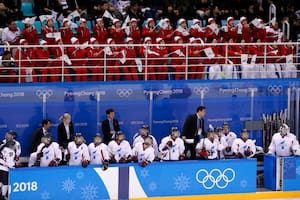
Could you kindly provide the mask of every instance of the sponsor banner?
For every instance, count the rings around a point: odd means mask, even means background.
[[[62,199],[66,197],[69,199],[123,199],[147,197],[173,196],[194,195],[256,192],[256,159],[240,159],[238,160],[192,161],[154,162],[145,167],[140,167],[137,163],[123,164],[113,164],[104,172],[100,166],[89,165],[86,169],[79,166],[41,167],[12,169],[9,176],[10,190],[10,199]]]
[[[273,113],[287,108],[287,99],[286,94],[287,88],[294,88],[299,87],[299,81],[286,79],[282,80],[265,80],[242,80],[190,81],[171,81],[125,82],[112,82],[98,83],[94,82],[84,83],[61,83],[17,84],[2,84],[0,92],[0,137],[4,137],[5,132],[12,129],[17,131],[19,140],[22,146],[22,156],[29,156],[29,148],[33,131],[40,126],[43,118],[49,118],[54,126],[50,130],[55,141],[57,137],[56,129],[59,122],[59,117],[66,112],[70,113],[75,127],[75,131],[83,134],[87,142],[91,142],[94,134],[101,131],[101,123],[106,117],[105,110],[109,108],[114,109],[122,130],[126,135],[127,140],[131,142],[134,135],[144,123],[151,126],[150,132],[155,136],[158,142],[169,133],[169,127],[177,126],[181,130],[187,116],[196,112],[196,108],[201,104],[207,107],[205,122],[206,129],[210,123],[215,127],[221,126],[223,122],[230,122],[232,131],[238,134],[243,127],[246,120],[261,120],[262,113]],[[263,140],[260,133],[250,132],[250,136],[257,141],[256,145],[261,145]]]

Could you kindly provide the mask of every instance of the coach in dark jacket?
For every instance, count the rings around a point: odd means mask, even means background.
[[[103,134],[103,139],[105,144],[107,144],[112,140],[113,140],[115,135],[120,129],[118,120],[115,119],[115,113],[113,109],[111,108],[110,108],[106,110],[107,119],[103,120],[101,126]]]
[[[74,140],[74,135],[75,135],[73,123],[72,123],[70,114],[66,113],[64,113],[63,116],[60,117],[60,119],[62,122],[58,125],[57,130],[57,134],[59,146],[65,149],[67,149],[68,145],[68,143]]]
[[[39,128],[35,130],[34,134],[33,132],[31,147],[30,148],[30,153],[32,153],[36,151],[38,146],[41,142],[41,138],[47,134],[49,129],[50,129],[51,125],[51,121],[48,119],[44,119],[42,122],[42,127]]]
[[[191,154],[190,160],[191,159],[196,159],[196,153],[195,148],[200,139],[200,138],[207,137],[207,134],[205,130],[204,122],[204,118],[206,111],[205,107],[200,105],[197,109],[195,114],[192,114],[187,117],[184,124],[183,128],[182,139],[184,140],[185,144],[185,152],[186,154],[189,150]]]

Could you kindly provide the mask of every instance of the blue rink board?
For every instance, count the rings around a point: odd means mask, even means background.
[[[22,168],[11,170],[9,181],[11,185],[11,190],[10,199],[65,199],[66,197],[70,200],[81,199],[87,200],[91,199],[121,199],[151,197],[166,196],[178,196],[235,193],[247,193],[256,192],[256,159],[240,159],[238,160],[195,161],[155,162],[144,168],[135,163],[127,164],[116,164],[112,165],[105,171],[101,170],[101,166],[88,166],[87,168],[66,166],[51,168]]]
[[[170,126],[178,126],[181,131],[185,120],[189,114],[195,113],[196,108],[202,104],[208,109],[205,118],[206,129],[210,123],[215,127],[221,126],[224,121],[229,122],[232,130],[238,134],[244,126],[245,121],[254,120],[261,120],[262,113],[271,114],[275,112],[279,112],[287,107],[287,88],[299,87],[300,83],[299,79],[265,79],[263,80],[242,80],[190,81],[157,81],[115,82],[61,83],[8,84],[1,84],[0,95],[0,137],[3,138],[6,131],[12,129],[17,131],[19,140],[22,146],[22,156],[29,156],[29,150],[31,138],[35,129],[40,126],[44,115],[52,121],[53,126],[50,130],[56,140],[56,130],[61,115],[66,112],[70,113],[77,132],[82,132],[87,142],[92,141],[93,135],[97,132],[101,132],[101,121],[105,119],[105,110],[110,107],[114,108],[121,127],[130,143],[134,134],[138,131],[142,124],[150,124],[151,132],[159,142],[169,131]],[[251,131],[250,136],[257,141],[257,145],[262,145],[262,131]],[[150,91],[153,91],[153,101],[150,101]],[[253,102],[253,116],[251,116],[251,102]],[[43,94],[46,94],[46,101],[43,105]],[[97,101],[97,93],[100,93],[100,101]],[[204,98],[200,98],[201,92],[205,93]],[[252,100],[251,96],[251,90],[255,92]]]

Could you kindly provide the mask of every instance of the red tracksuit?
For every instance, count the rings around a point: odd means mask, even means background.
[[[260,42],[266,42],[266,29],[264,28],[258,28],[254,26],[253,29],[252,36],[253,34],[253,40],[255,41],[259,39],[262,41]]]
[[[64,65],[64,80],[70,82],[71,80],[70,76],[66,75],[69,74],[68,64],[64,61],[61,58],[62,55],[67,55],[67,50],[65,48],[63,49],[60,47],[54,47],[53,50],[53,57],[52,66],[52,70],[55,71],[55,74],[61,74],[62,65]]]
[[[143,66],[143,70],[145,74],[144,78],[146,81],[146,73],[147,75],[147,80],[156,80],[156,77],[153,65],[154,64],[154,60],[153,59],[157,57],[155,54],[147,52],[147,50],[145,46],[141,46],[138,50],[139,56],[141,58]],[[154,47],[152,46],[148,48],[152,51],[154,51]],[[146,60],[146,56],[147,58],[147,63]]]
[[[179,28],[177,28],[174,33],[175,36],[180,36],[182,39],[184,43],[188,43],[189,41],[190,35],[188,31],[189,30],[185,30],[188,34],[183,33],[181,29]]]
[[[113,40],[114,38],[115,43],[118,44],[124,44],[125,34],[124,30],[120,28],[118,29],[116,29],[113,25],[110,30],[110,35]]]
[[[172,27],[166,29],[160,28],[158,35],[158,37],[160,37],[168,44],[173,43],[174,37],[173,38],[174,32]]]
[[[185,79],[185,75],[186,67],[185,62],[186,56],[185,58],[186,52],[186,48],[184,46],[180,45],[181,46],[174,46],[170,47],[170,53],[173,53],[170,56],[172,57],[171,62],[172,67],[174,68],[176,73],[175,76],[175,80]],[[174,52],[179,50],[185,55],[180,55]]]
[[[168,71],[168,47],[160,46],[155,46],[153,50],[159,54],[159,55],[155,57],[153,65],[155,66],[154,70],[155,70],[157,75],[156,76],[158,80],[167,80],[168,74],[167,75]]]
[[[192,27],[191,25],[190,32],[190,36],[196,38],[201,38],[204,42],[205,38],[205,32],[200,29],[200,30],[196,27],[198,26],[193,25]]]
[[[122,47],[122,51],[125,51],[126,59],[125,63],[123,64],[120,63],[120,65],[122,65],[121,69],[124,74],[126,80],[139,80],[138,75],[138,73],[136,67],[135,58],[137,57],[135,49],[133,46]],[[119,55],[122,57],[122,54]]]
[[[141,42],[142,42],[140,29],[138,27],[134,29],[131,27],[130,26],[130,31],[129,38],[130,36],[133,40],[135,45],[136,44],[141,44]]]
[[[82,44],[90,40],[90,32],[88,28],[86,27],[84,27],[78,26],[77,31],[77,37],[79,41],[80,44]]]
[[[99,44],[106,44],[107,39],[108,37],[108,33],[106,29],[107,28],[102,28],[97,25],[96,24],[93,28],[94,37],[96,38]]]
[[[219,28],[217,28],[212,25],[208,25],[206,28],[205,35],[206,41],[213,41],[213,39],[215,39],[219,42],[220,42],[221,34]],[[216,29],[215,31],[213,30]]]
[[[104,52],[102,48],[96,47],[88,47],[86,50],[86,52],[88,60],[87,65],[92,74],[96,74],[94,75],[92,75],[92,80],[95,81],[102,81],[104,80],[103,73],[104,72],[103,67],[103,58]]]
[[[71,28],[67,27],[63,27],[59,28],[59,30],[60,34],[61,32],[61,37],[63,44],[71,44],[71,39],[73,36],[73,32]]]
[[[37,31],[36,29],[32,27],[31,29],[25,28],[23,28],[22,33],[23,38],[26,39],[29,45],[37,45],[39,40]]]
[[[155,43],[156,37],[157,39],[157,34],[155,28],[153,29],[151,29],[146,26],[145,26],[142,31],[142,35],[145,39],[145,37],[150,37],[152,41],[152,43]]]
[[[86,53],[85,49],[83,49],[72,47],[68,47],[67,49],[68,55],[72,63],[73,69],[75,71],[76,75],[75,80],[78,81],[87,81],[87,77],[86,60]]]
[[[47,32],[48,33],[53,33],[58,31],[53,27],[50,27],[46,25],[44,26],[43,26],[41,31],[43,39],[48,42],[46,43],[49,45],[55,45],[55,38],[50,38],[46,37]]]
[[[246,43],[250,43],[252,40],[252,36],[250,27],[247,25],[246,25],[242,27],[242,32],[241,34],[237,33],[237,41],[242,41],[240,40],[244,39]]]
[[[189,79],[201,79],[202,77],[202,72],[204,71],[204,67],[200,64],[202,64],[200,56],[201,54],[202,47],[198,46],[196,46],[190,45],[188,49],[189,61],[188,59],[189,72],[190,72],[188,76]]]
[[[32,60],[33,56],[33,50],[30,48],[20,48],[22,49],[17,49],[15,56],[15,58],[14,58],[19,68],[21,76],[21,82],[27,82],[25,81],[26,75],[26,69],[28,68],[32,68],[32,76],[33,82],[37,82],[37,77],[35,76],[36,74],[34,69],[34,64]]]
[[[223,43],[227,42],[229,38],[232,38],[236,43],[237,39],[237,32],[236,27],[232,27],[227,25],[224,27],[222,28],[224,28],[223,37],[222,39]]]
[[[106,59],[107,75],[107,80],[111,81],[112,80],[120,80],[120,72],[118,60],[119,60],[120,49],[115,47],[110,47],[112,54],[108,55],[106,55]]]

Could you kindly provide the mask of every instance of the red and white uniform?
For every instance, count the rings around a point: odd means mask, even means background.
[[[107,68],[107,80],[111,81],[112,80],[120,80],[120,71],[118,62],[120,55],[120,48],[116,47],[115,44],[116,44],[114,40],[112,38],[108,38],[107,40],[107,44],[111,44],[113,46],[107,47],[105,48],[108,50],[104,50],[106,55],[106,58],[108,59],[105,60]]]
[[[196,19],[193,20],[193,25],[191,26],[189,32],[190,30],[190,36],[196,38],[201,38],[204,42],[205,38],[205,34],[204,30],[200,27],[200,20]]]
[[[174,39],[174,31],[170,23],[169,19],[165,18],[164,20],[167,25],[165,26],[167,27],[160,27],[158,34],[158,37],[162,38],[165,42],[167,44],[173,43]]]
[[[63,56],[68,57],[67,52],[67,51],[66,47],[62,47],[63,43],[61,38],[56,38],[56,44],[60,46],[58,46],[53,48],[52,51],[53,55],[52,66],[52,71],[56,74],[61,74],[61,70],[63,65],[64,65],[64,75],[65,81],[71,82],[71,78],[68,76],[67,75],[69,71],[67,67],[72,64],[70,63],[68,64],[63,57]]]
[[[202,74],[204,70],[204,68],[202,65],[201,58],[200,60],[201,50],[204,48],[196,42],[198,41],[198,40],[194,38],[190,38],[190,41],[191,45],[189,45],[188,49],[188,53],[189,61],[188,59],[189,73],[188,78],[191,79],[200,79],[202,78]]]
[[[223,33],[223,37],[222,39],[223,43],[228,41],[229,38],[233,38],[234,41],[237,41],[237,36],[236,34],[237,30],[235,26],[234,25],[234,18],[232,17],[228,17],[227,19],[227,23],[226,25],[222,27]]]
[[[148,137],[151,137],[152,141],[152,148],[153,146],[155,156],[159,155],[158,154],[158,146],[157,141],[153,135],[148,135]],[[144,141],[144,139],[141,135],[138,135],[140,133],[137,133],[137,135],[134,139],[133,144],[132,146],[134,147],[139,143],[143,143]]]
[[[208,155],[208,159],[218,159],[218,152],[222,151],[224,148],[222,144],[220,143],[218,139],[215,139],[211,140],[207,138],[203,138],[197,143],[196,147],[196,151],[200,151],[204,149],[207,151]]]
[[[180,138],[176,138],[175,141],[170,138],[172,137],[168,136],[162,139],[160,145],[159,144],[159,149],[162,155],[162,160],[179,160],[180,154],[181,156],[184,152],[185,148],[183,140]],[[170,149],[166,148],[167,144],[170,140],[172,142],[172,146]]]
[[[272,136],[271,144],[269,145],[269,149],[268,153],[273,155],[280,156],[292,156],[294,151],[297,150],[299,150],[299,143],[295,135],[291,133],[287,133],[287,135],[283,136],[282,137],[281,133],[277,133]]]
[[[202,56],[203,55],[205,56],[203,62],[208,69],[209,71],[209,77],[207,77],[211,80],[220,79],[222,79],[221,74],[221,65],[225,63],[224,59],[221,54],[221,47],[218,45],[213,45],[209,46],[206,46],[206,49],[211,49],[213,54],[211,55],[208,54],[203,50]],[[216,44],[216,40],[214,38],[213,43]]]
[[[107,30],[104,25],[103,19],[100,18],[96,20],[97,22],[97,24],[93,27],[92,31],[93,29],[94,36],[97,40],[99,44],[106,44],[106,42],[108,38],[108,34]]]
[[[252,37],[253,35],[253,41],[257,41],[258,39],[262,42],[266,42],[266,38],[267,34],[266,32],[266,28],[262,20],[260,18],[259,20],[259,24],[258,24],[255,26],[253,26]]]
[[[122,28],[119,20],[118,19],[114,19],[114,24],[110,29],[110,37],[114,40],[116,44],[124,44],[125,34],[126,36],[125,32]]]
[[[245,141],[240,138],[236,138],[238,139],[235,139],[232,145],[232,150],[235,155],[241,154],[244,157],[253,157],[255,155],[256,151],[256,147],[254,141],[250,139],[248,139]],[[252,153],[248,156],[245,155],[245,152],[248,151]]]
[[[232,147],[231,149],[233,142],[237,139],[237,135],[233,132],[230,131],[229,133],[225,133],[221,135],[221,138],[226,141],[227,146],[225,146],[225,149],[223,151],[223,155],[225,155],[232,156],[233,154]]]
[[[141,35],[141,30],[139,28],[137,24],[137,20],[134,18],[132,18],[130,22],[129,34],[128,37],[131,37],[133,39],[133,43],[136,44],[141,44],[142,40]]]
[[[72,166],[78,166],[82,164],[82,161],[90,161],[90,157],[89,152],[87,145],[83,143],[80,145],[79,146],[73,141],[68,144],[68,152],[70,155],[69,165]]]
[[[157,38],[156,41],[157,45],[153,48],[153,51],[156,52],[155,57],[155,58],[153,61],[154,69],[157,73],[156,76],[158,80],[165,80],[167,79],[168,65],[167,67],[168,61],[168,47],[164,46],[165,43],[162,38]]]
[[[208,24],[205,31],[205,37],[207,42],[210,42],[214,40],[215,39],[219,42],[220,42],[221,36],[221,34],[220,29],[219,29],[217,24],[216,24],[214,19],[213,18],[209,18],[208,20]]]
[[[266,42],[274,42],[282,39],[282,33],[280,29],[278,27],[278,23],[275,23],[275,25],[270,24],[272,25],[266,27]]]
[[[151,145],[146,148],[143,147],[143,142],[140,142],[138,143],[134,146],[132,150],[132,154],[133,156],[137,156],[138,160],[139,163],[143,161],[152,162],[153,162],[153,161],[155,157],[155,155],[153,147]]]
[[[69,22],[69,20],[68,19],[64,19],[63,24],[63,26],[59,28],[59,32],[61,33],[61,37],[63,44],[71,44],[71,39],[73,36],[73,32],[71,28],[70,28],[68,24]]]
[[[48,167],[50,162],[54,160],[55,160],[58,164],[61,159],[62,161],[62,153],[59,147],[58,143],[54,142],[50,142],[52,143],[48,146],[47,146],[43,143],[39,144],[39,145],[36,152],[31,153],[28,165],[31,166],[33,166],[37,159],[38,154],[41,153],[42,153],[43,156],[40,159],[40,166],[43,167]]]
[[[90,40],[90,45],[86,50],[86,55],[88,59],[87,64],[88,68],[91,72],[93,75],[92,76],[92,80],[95,81],[102,81],[104,80],[103,73],[104,72],[103,68],[104,50],[104,49],[97,46],[95,45],[98,45],[98,40],[97,42],[96,38],[92,37]]]
[[[245,17],[241,17],[240,20],[240,22],[237,27],[237,41],[245,40],[246,43],[248,43],[252,42],[252,37],[251,30],[248,23],[247,24],[247,19]]]
[[[157,32],[156,32],[154,20],[152,18],[148,18],[147,21],[147,25],[146,23],[145,28],[144,26],[142,32],[142,36],[143,38],[150,37],[153,44],[154,42],[155,44],[155,41],[157,37]]]
[[[38,35],[37,30],[31,25],[30,24],[28,28],[24,27],[22,31],[22,34],[23,38],[27,40],[29,45],[38,45],[39,38]]]
[[[121,158],[122,158],[126,159],[132,155],[132,151],[129,142],[125,140],[121,141],[121,143],[119,144],[114,140],[113,140],[109,142],[108,147],[110,153],[110,157],[113,157],[118,163]]]
[[[178,26],[174,33],[175,36],[180,36],[183,40],[184,43],[188,43],[189,42],[190,34],[188,29],[187,28],[186,20],[182,19],[179,19],[178,22]]]
[[[179,36],[175,36],[174,41],[180,45],[175,45],[170,47],[171,65],[174,69],[176,73],[175,76],[175,80],[185,79],[186,63],[186,48],[181,44],[183,44],[183,40]]]
[[[80,21],[80,25],[78,26],[76,32],[77,30],[77,37],[79,41],[80,44],[82,44],[89,41],[91,36],[90,33],[90,32],[87,26],[86,25],[86,20],[83,18],[81,18]]]
[[[54,45],[55,43],[55,38],[50,38],[46,36],[49,33],[53,33],[57,32],[57,31],[54,26],[53,23],[53,18],[52,20],[51,18],[47,20],[47,24],[44,26],[42,26],[42,30],[41,31],[43,39],[44,40],[46,41],[48,45]]]
[[[93,142],[88,145],[88,148],[90,156],[90,164],[102,164],[104,160],[108,160],[110,159],[107,145],[103,143],[97,145]]]

